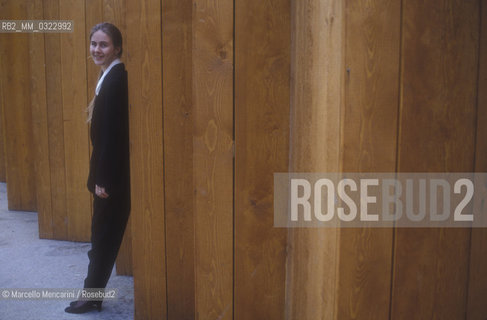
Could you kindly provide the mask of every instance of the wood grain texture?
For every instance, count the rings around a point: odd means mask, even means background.
[[[67,215],[65,165],[65,157],[63,115],[61,63],[61,49],[60,34],[45,34],[45,50],[48,54],[45,57],[46,92],[47,110],[48,141],[51,189],[52,229],[52,234],[54,239],[68,239],[67,230]],[[59,5],[58,1],[52,0],[44,0],[43,2],[45,19],[58,19],[59,15]]]
[[[1,80],[2,82],[1,76],[0,79],[0,182],[6,182],[6,171],[5,156],[6,158],[5,151],[4,134],[3,113],[3,106],[4,104],[3,99],[4,95],[2,91],[3,87]],[[3,47],[2,43],[2,39],[0,37],[0,54],[1,56],[5,56],[3,53],[2,47]],[[2,69],[2,65],[0,62],[0,73],[3,73]]]
[[[487,306],[484,299],[487,295],[487,229],[473,228],[471,235],[471,239],[468,296],[467,307],[467,320],[484,320],[487,316]],[[477,133],[475,159],[475,172],[487,172],[487,133],[487,128],[484,123],[487,123],[487,19],[487,1],[481,1],[480,22],[479,62],[478,77],[477,102]]]
[[[126,4],[126,0],[103,0],[103,21],[108,22],[115,24],[119,28],[123,35],[127,32],[126,20],[126,11],[127,7]]]
[[[346,2],[345,69],[344,96],[344,109],[342,115],[341,166],[343,172],[394,172],[396,167],[397,119],[399,95],[399,73],[401,2],[397,0],[376,0],[370,1]],[[336,319],[387,319],[389,315],[393,237],[393,229],[375,228],[346,229],[340,229],[340,242],[337,303]]]
[[[234,319],[283,319],[285,310],[286,246],[287,230],[273,228],[273,172],[287,172],[289,165],[290,41],[290,1],[239,0],[235,2],[235,146],[236,150],[235,169],[235,240]]]
[[[4,48],[0,78],[2,76],[4,113],[4,136],[7,185],[8,206],[10,210],[36,211],[36,193],[34,180],[35,176],[33,157],[32,117],[31,112],[29,52],[29,34],[8,34],[4,33],[0,35],[2,44]],[[11,2],[2,3],[2,14],[13,20],[27,18],[27,1],[20,1],[15,3]]]
[[[154,0],[126,0],[128,14],[126,20],[128,28],[126,34],[126,61],[129,78],[129,87],[130,131],[131,149],[132,233],[133,253],[134,288],[135,296],[135,319],[167,319],[166,288],[165,233],[163,142],[162,80],[161,51],[161,2]]]
[[[97,81],[100,75],[100,67],[94,64],[90,52],[90,35],[92,27],[103,21],[103,0],[91,0],[85,2],[85,41],[87,49],[86,52],[86,61],[87,59],[86,68],[87,96],[87,100],[88,104],[94,98]],[[92,146],[89,134],[90,134],[88,127],[89,151],[89,156],[91,160]],[[93,203],[93,196],[90,192],[90,203]],[[90,212],[92,217],[93,211],[92,205]],[[116,266],[118,274],[119,266],[117,262]],[[84,116],[87,117],[86,107]]]
[[[163,94],[164,116],[164,139],[165,189],[166,235],[168,319],[195,319],[195,279],[194,250],[195,246],[193,200],[193,129],[192,76],[192,19],[193,1],[187,0],[164,0],[162,4],[163,60]]]
[[[116,274],[121,275],[133,276],[133,262],[132,239],[132,219],[133,218],[129,217],[124,235],[122,242],[116,261]]]
[[[233,1],[225,0],[195,0],[193,4],[193,109],[194,118],[193,155],[195,241],[195,287],[196,319],[232,319],[233,305]]]
[[[1,74],[5,74],[5,73],[2,61],[0,61],[0,182],[6,182],[6,170],[5,138],[3,118],[4,96],[3,89],[2,78]],[[0,0],[0,19],[4,20],[9,18],[7,15],[8,13],[6,9],[7,0]],[[5,40],[6,38],[0,35],[0,57],[6,57],[5,49],[7,46]]]
[[[413,0],[403,2],[402,69],[399,143],[398,148],[398,172],[472,172],[474,163],[478,37],[478,18],[479,2],[454,0],[426,2]],[[470,234],[469,229],[396,229],[395,241],[394,274],[391,317],[395,319],[460,319],[465,317],[466,311]]]
[[[0,182],[6,182],[6,171],[5,136],[3,119],[4,97],[3,88],[4,86],[2,82],[2,78],[0,75]],[[5,41],[5,37],[0,36],[0,56],[4,57],[6,56],[5,51],[6,45]],[[9,17],[5,16],[6,0],[2,0],[4,1],[0,1],[0,19],[6,19]],[[3,64],[0,60],[0,74],[5,74]]]
[[[51,202],[51,188],[49,154],[48,116],[47,111],[45,60],[44,34],[35,33],[29,35],[30,50],[31,96],[32,118],[33,144],[35,172],[35,178],[37,197],[37,206],[39,230],[39,237],[49,239],[53,238],[52,218],[53,214]],[[41,20],[44,18],[42,0],[37,0],[30,2],[27,8],[30,19]]]
[[[340,156],[340,115],[343,101],[342,97],[343,61],[343,29],[344,15],[341,1],[321,1],[309,0],[292,2],[291,57],[291,79],[290,156],[289,172],[338,172]],[[336,283],[338,260],[337,242],[338,230],[329,228],[323,229],[303,229],[295,228],[288,231],[288,248],[285,312],[285,319],[333,319],[335,312]]]
[[[90,237],[91,223],[90,215],[91,209],[91,198],[86,186],[86,181],[89,170],[89,149],[88,126],[85,120],[85,110],[88,103],[86,95],[87,90],[86,83],[86,63],[85,8],[83,0],[60,1],[59,10],[60,17],[69,17],[77,26],[72,33],[61,34],[61,57],[62,97],[64,134],[65,170],[67,229],[68,239],[76,241],[89,241]]]

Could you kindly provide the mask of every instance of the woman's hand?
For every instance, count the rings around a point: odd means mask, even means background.
[[[109,197],[109,196],[106,192],[104,187],[101,187],[97,185],[95,185],[95,194],[99,197],[103,199],[105,199]]]

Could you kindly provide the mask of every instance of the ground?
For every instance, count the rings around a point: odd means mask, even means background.
[[[116,276],[114,270],[106,289],[116,289],[116,299],[104,301],[102,312],[93,311],[81,315],[64,313],[64,309],[72,299],[6,299],[1,296],[4,291],[12,292],[16,288],[33,288],[37,293],[43,289],[58,288],[78,289],[82,287],[87,270],[88,262],[87,253],[91,244],[75,242],[39,239],[37,212],[18,212],[8,211],[6,187],[5,183],[0,183],[0,320],[42,320],[61,319],[65,320],[76,319],[112,319],[121,320],[134,318],[133,293],[133,278],[126,276]]]

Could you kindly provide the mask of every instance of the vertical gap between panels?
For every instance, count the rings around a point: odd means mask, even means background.
[[[164,71],[163,48],[164,41],[163,30],[164,30],[163,25],[164,21],[163,16],[163,4],[164,0],[159,1],[160,19],[160,42],[161,76],[161,106],[162,110],[161,115],[162,119],[162,161],[163,179],[162,183],[163,191],[163,205],[164,237],[164,261],[165,283],[165,289],[166,295],[165,299],[166,307],[166,318],[167,320],[169,315],[168,292],[168,283],[167,250],[167,236],[166,205],[166,180],[165,151],[164,147],[165,145],[164,141],[165,136],[164,115]]]
[[[482,34],[483,36],[482,27],[483,10],[484,8],[482,4],[484,2],[479,0],[478,4],[479,8],[478,13],[478,37],[477,60],[477,71],[476,86],[475,109],[475,114],[476,114],[474,126],[474,140],[473,147],[474,145],[473,162],[473,172],[477,171],[476,164],[477,166],[476,156],[477,158],[477,138],[479,111],[479,96],[481,81],[480,67],[481,67],[482,40]],[[470,277],[471,258],[472,250],[472,243],[473,229],[470,229],[469,249],[469,258],[467,262],[467,274],[465,302],[465,318],[466,320],[468,315],[469,301]]]
[[[64,92],[62,84],[63,82],[63,61],[62,56],[63,58],[62,39],[62,34],[57,34],[58,38],[60,55],[61,60],[60,67],[60,75],[61,85],[60,90],[61,100],[61,120],[63,121],[62,128],[62,138],[63,154],[64,176],[63,175],[64,192],[65,204],[64,206],[67,210],[67,196],[68,190],[66,178],[67,177],[66,166],[66,149],[65,145],[64,110]],[[65,233],[70,240],[69,227],[68,229],[69,221],[69,217],[65,211],[64,216],[68,221],[68,224],[65,225],[64,228]],[[61,15],[61,0],[57,1],[57,14],[56,19],[59,19]]]
[[[396,149],[395,174],[397,178],[399,170],[400,158],[400,146],[401,126],[401,122],[403,87],[403,67],[404,61],[403,50],[404,34],[403,30],[404,22],[404,1],[401,0],[400,7],[399,43],[399,49],[398,56],[399,54],[398,90],[398,101],[397,105],[396,128]],[[396,242],[396,236],[397,228],[395,223],[393,223],[392,232],[391,262],[390,278],[389,311],[389,319],[392,318],[394,291],[395,268]]]
[[[232,194],[233,198],[232,200],[233,206],[233,223],[232,242],[233,240],[232,248],[233,252],[232,275],[232,319],[235,319],[235,288],[236,280],[235,282],[236,270],[236,209],[235,201],[236,185],[236,119],[236,101],[235,97],[236,89],[235,91],[236,83],[236,0],[233,0],[233,64],[232,69],[233,73],[232,80],[232,84],[233,122],[233,190]]]

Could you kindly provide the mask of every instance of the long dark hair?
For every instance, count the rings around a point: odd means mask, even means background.
[[[94,33],[100,30],[109,36],[112,42],[114,47],[120,49],[117,55],[119,59],[122,55],[123,49],[123,42],[122,35],[119,29],[114,25],[107,22],[103,22],[96,25],[91,29],[90,36],[90,42]],[[88,115],[87,118],[87,122],[91,122],[94,106],[94,102],[95,98],[94,96],[89,104],[87,110]]]

